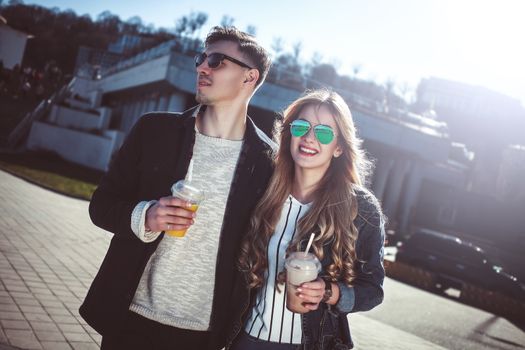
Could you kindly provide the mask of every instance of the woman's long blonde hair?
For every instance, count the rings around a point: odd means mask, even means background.
[[[335,142],[341,147],[342,153],[339,157],[333,158],[326,173],[317,186],[313,194],[314,201],[309,211],[299,222],[295,236],[287,251],[297,251],[313,231],[316,235],[312,247],[320,261],[325,253],[323,247],[331,242],[331,255],[333,263],[327,267],[327,273],[334,280],[343,280],[349,285],[354,278],[354,264],[356,260],[355,247],[358,232],[353,222],[357,214],[357,202],[354,190],[356,185],[362,185],[370,167],[361,148],[361,141],[357,138],[355,128],[349,108],[340,95],[332,91],[324,90],[308,91],[285,110],[282,125],[277,130],[277,136],[280,141],[280,147],[275,160],[275,170],[266,192],[256,208],[250,222],[249,231],[242,243],[238,264],[241,270],[245,272],[250,289],[263,286],[265,272],[268,267],[267,256],[267,249],[269,241],[279,220],[284,203],[291,192],[294,175],[294,163],[290,150],[291,135],[290,130],[290,123],[299,117],[305,106],[327,107],[333,116],[337,126]]]

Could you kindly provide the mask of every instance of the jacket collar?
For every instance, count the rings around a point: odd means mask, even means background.
[[[249,148],[254,147],[254,151],[261,151],[261,149],[267,149],[271,152],[275,152],[277,149],[277,144],[270,138],[261,130],[257,127],[251,118],[247,114],[246,119],[246,129],[244,137],[245,143]],[[200,104],[183,112],[182,116],[184,120],[183,124],[185,128],[190,128],[191,132],[195,130],[195,126],[196,118],[199,113],[204,112],[207,106]]]

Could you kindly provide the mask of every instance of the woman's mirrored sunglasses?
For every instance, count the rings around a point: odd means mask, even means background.
[[[334,130],[329,126],[321,124],[313,126],[314,134],[318,141],[322,144],[330,144],[334,140],[335,136]],[[292,136],[297,137],[301,137],[307,134],[312,127],[312,125],[307,121],[303,119],[295,119],[290,125],[290,129]]]
[[[198,67],[207,59],[208,63],[208,66],[212,69],[218,68],[222,62],[222,61],[226,59],[232,62],[237,64],[242,67],[252,69],[252,67],[232,57],[225,54],[219,53],[212,53],[208,55],[205,52],[198,54],[194,57],[195,62],[195,66]]]

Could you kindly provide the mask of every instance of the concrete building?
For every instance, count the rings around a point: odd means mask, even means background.
[[[14,29],[9,26],[4,18],[0,16],[0,61],[3,61],[4,68],[11,69],[16,65],[21,66],[24,55],[27,40],[32,37],[31,35]]]
[[[498,172],[501,165],[504,150],[510,144],[518,144],[525,145],[525,109],[519,100],[482,87],[436,78],[429,78],[421,81],[417,93],[417,103],[421,111],[431,109],[435,111],[438,119],[448,124],[452,141],[465,143],[469,149],[475,153],[472,176],[469,180],[470,184],[470,190],[482,194],[488,194],[494,197],[498,196],[497,190]]]
[[[102,170],[106,169],[113,154],[136,121],[145,112],[159,110],[181,111],[195,104],[195,70],[193,57],[198,47],[192,43],[183,43],[172,40],[116,64],[103,72],[100,80],[77,77],[68,98],[54,106],[48,115],[33,123],[27,145],[30,149],[45,149],[52,150],[72,161]],[[419,115],[390,109],[386,114],[376,102],[348,91],[338,91],[349,104],[360,136],[364,141],[364,146],[377,165],[369,185],[381,201],[389,220],[390,228],[402,234],[409,233],[418,204],[426,202],[420,198],[425,189],[447,187],[452,191],[464,189],[467,183],[466,170],[469,166],[450,159],[454,146],[451,142],[446,124]],[[263,131],[270,134],[278,111],[282,110],[302,93],[300,86],[310,86],[303,76],[291,75],[275,66],[266,81],[253,98],[249,110],[250,115]],[[445,211],[449,202],[441,203],[444,218],[453,215]]]
[[[504,150],[498,176],[497,187],[498,198],[502,201],[517,202],[525,203],[525,182],[522,180],[525,179],[525,146],[515,145],[511,145]]]

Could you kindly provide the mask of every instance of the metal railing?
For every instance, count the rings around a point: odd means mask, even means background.
[[[360,108],[371,115],[398,123],[406,123],[427,130],[439,135],[448,136],[448,127],[446,123],[417,114],[411,112],[407,110],[390,106],[381,101],[367,97],[344,88],[329,85],[312,78],[308,75],[301,72],[290,72],[286,66],[273,65],[268,74],[266,81],[276,85],[292,89],[301,92],[307,89],[313,89],[323,87],[328,87],[339,93],[349,104],[352,107]],[[173,51],[186,56],[191,56],[198,50],[201,43],[198,39],[184,38],[179,39],[172,39],[129,58],[118,62],[118,63],[102,71],[102,77],[116,73],[167,54]],[[173,64],[177,64],[176,60]]]

